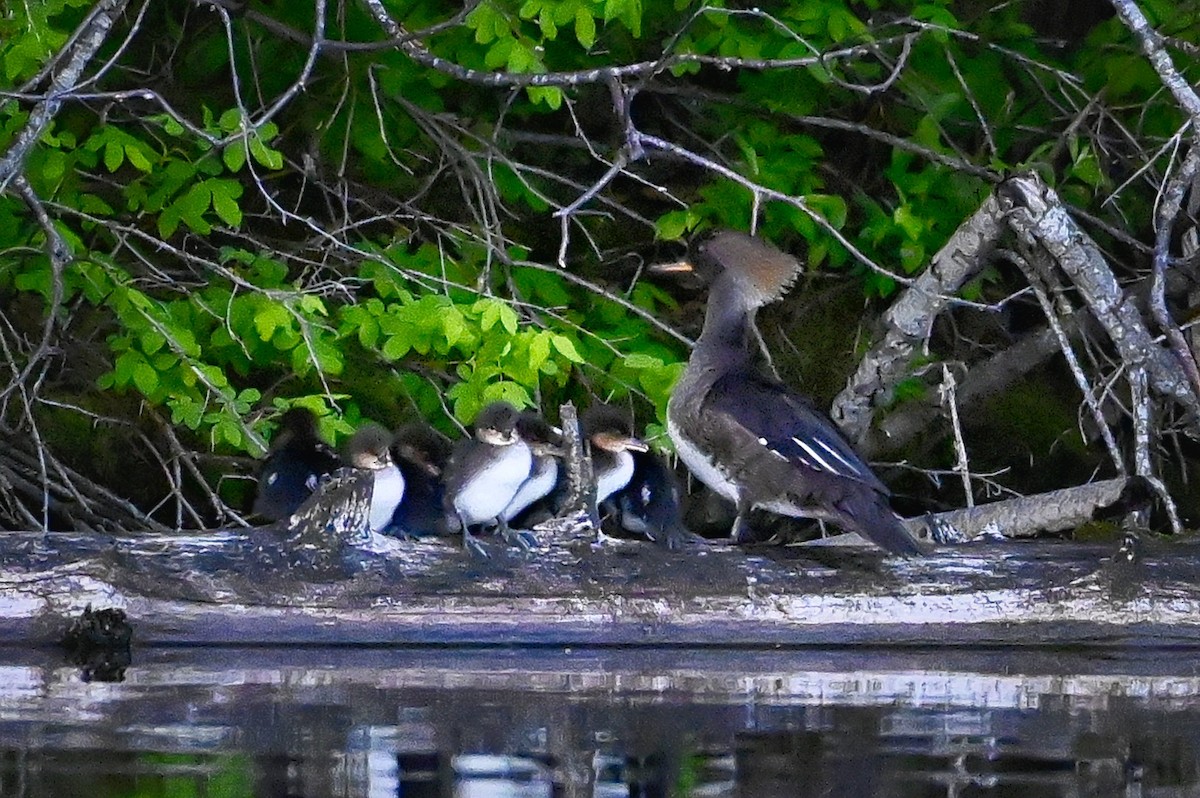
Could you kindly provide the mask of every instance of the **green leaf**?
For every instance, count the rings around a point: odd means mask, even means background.
[[[150,121],[157,122],[168,135],[177,137],[182,136],[186,131],[185,127],[174,117],[165,113],[156,115],[146,118]]]
[[[221,220],[231,227],[239,227],[243,217],[237,199],[242,193],[242,186],[234,180],[209,180],[205,182],[210,189],[213,209]]]
[[[515,382],[507,380],[488,384],[482,392],[482,398],[484,405],[496,401],[507,401],[518,409],[532,407],[534,403],[528,390],[523,386]]]
[[[500,320],[500,307],[501,303],[494,299],[486,298],[476,302],[472,309],[474,312],[481,312],[481,329],[486,332],[492,329]]]
[[[546,86],[544,87],[528,87],[527,93],[531,102],[544,104],[552,110],[558,110],[561,106],[564,96],[560,88],[553,86]]]
[[[239,109],[235,108],[231,108],[224,112],[221,116],[218,123],[220,130],[226,133],[232,133],[241,129],[242,125],[242,115]]]
[[[532,48],[523,41],[514,40],[509,52],[507,62],[507,68],[509,72],[518,73],[532,73],[545,71],[544,67]]]
[[[204,408],[203,404],[188,397],[171,397],[166,401],[171,411],[172,424],[183,425],[192,430],[197,430],[201,423]]]
[[[510,37],[506,37],[498,40],[490,47],[485,55],[484,61],[485,65],[488,69],[496,69],[507,64],[509,60],[509,55],[514,45],[514,39]]]
[[[467,331],[467,327],[461,311],[453,307],[449,307],[441,318],[441,327],[446,343],[446,352],[451,347],[453,347],[462,340]]]
[[[505,35],[511,35],[511,30],[508,20],[496,6],[486,0],[475,7],[465,20],[466,27],[475,31],[475,42],[479,44],[485,44]]]
[[[203,182],[194,185],[168,207],[177,214],[179,218],[195,231],[202,234],[208,234],[212,229],[204,219],[204,215],[211,203],[211,193],[208,187]]]
[[[452,402],[454,415],[460,421],[464,423],[472,422],[484,405],[480,387],[472,381],[465,380],[454,384],[446,391],[446,398]]]
[[[383,357],[388,360],[395,361],[404,357],[412,349],[412,338],[405,332],[397,332],[389,337],[385,342],[381,350]]]
[[[554,348],[568,360],[573,363],[580,364],[584,362],[573,341],[564,335],[558,334],[553,334],[552,339],[552,344]]]
[[[283,168],[283,158],[282,153],[267,146],[257,132],[252,132],[249,137],[249,147],[251,155],[256,162],[271,170],[279,170]]]
[[[620,21],[636,38],[641,36],[641,29],[642,9],[641,0],[605,0],[604,7],[604,19],[606,23],[615,19]]]
[[[632,353],[625,356],[623,363],[627,368],[634,369],[658,368],[663,366],[663,361],[659,358],[641,353]]]
[[[656,238],[660,240],[672,241],[682,238],[687,232],[694,230],[700,219],[691,209],[668,212],[659,217],[655,224]]]
[[[472,310],[481,313],[481,330],[485,332],[500,324],[509,335],[516,335],[518,328],[518,318],[516,313],[508,303],[490,297],[479,300],[472,306]]]
[[[253,317],[254,326],[262,341],[267,342],[272,339],[277,329],[281,327],[290,327],[292,320],[291,316],[287,309],[281,304],[267,299]]]
[[[591,13],[587,8],[580,6],[576,11],[574,23],[574,28],[576,37],[580,45],[586,49],[590,49],[594,46],[596,38],[596,32],[595,19]]]
[[[135,168],[144,173],[148,173],[152,171],[152,164],[143,151],[140,144],[136,143],[129,143],[124,148],[124,153],[126,158]]]
[[[899,228],[903,230],[908,239],[914,241],[919,239],[924,231],[927,223],[909,205],[900,205],[893,213],[893,220]]]
[[[143,396],[150,397],[155,393],[159,385],[159,376],[157,371],[147,362],[143,359],[139,358],[132,368],[132,379],[135,386]]]
[[[535,370],[541,370],[544,364],[546,363],[550,353],[552,332],[544,331],[539,331],[530,341],[528,350],[530,367]]]
[[[229,171],[236,173],[240,171],[246,163],[247,149],[245,142],[241,140],[237,140],[226,145],[222,152],[222,158],[225,165]]]
[[[141,334],[141,349],[147,355],[152,355],[159,351],[166,342],[166,337],[156,329],[152,327],[147,327]]]
[[[300,310],[311,315],[328,316],[328,310],[322,298],[318,295],[305,293],[301,295],[298,302]],[[286,266],[284,270],[286,274]]]
[[[104,153],[104,163],[109,172],[116,172],[124,162],[125,153],[125,149],[114,137],[110,137],[105,144]]]

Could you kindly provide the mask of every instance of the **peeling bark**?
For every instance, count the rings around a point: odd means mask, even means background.
[[[94,538],[60,534],[12,534],[0,541],[0,637],[11,643],[56,641],[86,605],[124,609],[134,627],[134,644],[395,644],[710,645],[979,643],[1119,644],[1152,638],[1159,642],[1200,642],[1200,589],[1194,580],[1195,545],[1175,545],[1131,561],[1104,557],[1113,547],[1052,543],[970,545],[942,548],[925,558],[901,559],[870,552],[792,547],[744,551],[720,545],[678,556],[648,544],[555,547],[530,553],[500,552],[487,564],[472,560],[456,546],[438,542],[398,542],[391,552],[368,559],[354,576],[321,581],[303,568],[273,570],[249,554],[242,537],[230,534],[110,541],[101,549]]]
[[[885,333],[881,339],[861,360],[858,369],[835,399],[832,410],[833,418],[852,440],[862,442],[871,427],[876,407],[886,399],[895,385],[908,376],[913,355],[925,346],[932,325],[938,314],[954,301],[954,294],[987,265],[989,253],[1006,230],[1003,211],[995,196],[989,196],[973,216],[963,223],[931,261],[930,265],[899,298],[884,316]]]
[[[1025,497],[1019,497],[937,514],[929,519],[929,523],[939,528],[945,540],[965,541],[984,535],[1012,538],[1031,537],[1043,532],[1053,532],[1072,529],[1093,519],[1098,512],[1130,499],[1128,479],[1117,478]],[[910,525],[916,524],[919,519],[911,519]]]
[[[1080,292],[1083,299],[1116,348],[1123,362],[1129,367],[1145,366],[1152,387],[1159,393],[1179,403],[1187,412],[1193,427],[1200,425],[1200,397],[1196,396],[1174,356],[1156,342],[1147,328],[1135,301],[1123,291],[1094,241],[1074,222],[1055,193],[1034,174],[1008,180],[998,190],[1005,208],[1009,211],[1009,222],[1024,246],[1034,250],[1043,250],[1050,255]]]

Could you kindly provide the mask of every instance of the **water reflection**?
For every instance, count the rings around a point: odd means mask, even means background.
[[[621,798],[639,796],[1054,796],[1200,796],[1200,680],[1192,652],[1154,652],[1105,659],[1094,653],[789,651],[601,650],[596,651],[175,649],[138,651],[123,683],[87,682],[53,652],[0,650],[0,796],[327,796],[499,798]]]

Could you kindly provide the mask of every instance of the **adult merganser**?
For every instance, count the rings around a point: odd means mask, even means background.
[[[736,505],[737,516],[730,534],[738,543],[750,539],[746,518],[755,506],[787,516],[825,519],[859,533],[892,553],[919,554],[920,546],[888,504],[889,491],[854,450],[830,419],[807,399],[755,367],[752,337],[756,310],[781,298],[800,270],[799,261],[758,238],[740,232],[722,231],[698,241],[688,261],[653,267],[656,273],[695,272],[710,283],[707,310],[702,333],[668,403],[668,432],[681,459],[701,481]]]

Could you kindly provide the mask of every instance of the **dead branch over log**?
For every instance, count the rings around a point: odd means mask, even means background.
[[[1071,218],[1058,196],[1034,174],[1008,180],[998,189],[1013,228],[1024,246],[1047,252],[1080,292],[1090,311],[1094,314],[1121,356],[1123,362],[1131,367],[1146,365],[1153,388],[1159,393],[1179,403],[1187,412],[1193,425],[1200,424],[1200,401],[1172,354],[1156,342],[1147,327],[1135,302],[1122,289],[1095,243]]]
[[[937,514],[929,519],[929,525],[941,530],[936,534],[944,540],[969,540],[978,536],[1031,537],[1043,532],[1052,532],[1073,529],[1095,518],[1097,513],[1121,502],[1137,504],[1136,497],[1131,497],[1129,479],[1117,478],[1031,496],[1019,497]]]
[[[1005,231],[1003,211],[994,196],[989,196],[971,218],[964,222],[931,261],[927,270],[901,295],[884,316],[885,332],[881,339],[861,361],[858,368],[833,403],[833,417],[851,438],[861,442],[870,428],[876,407],[888,397],[898,382],[909,375],[913,358],[925,345],[937,314],[954,302],[953,297],[962,286],[986,266],[990,252]]]
[[[972,365],[958,388],[959,406],[968,407],[979,405],[990,397],[998,395],[1061,351],[1055,328],[1048,327],[1029,335],[988,358]],[[946,414],[941,403],[912,401],[898,408],[881,419],[874,434],[869,434],[860,447],[869,455],[906,449]],[[1094,324],[1087,313],[1076,312],[1061,320],[1061,327],[1071,339],[1094,332]]]

